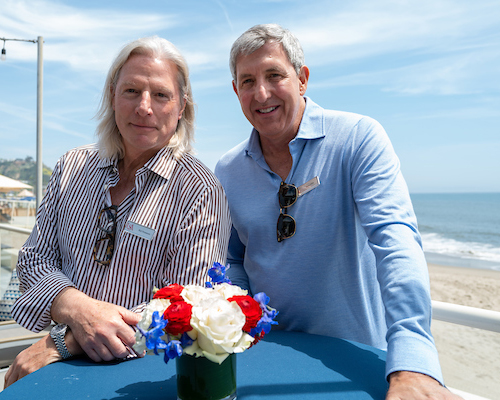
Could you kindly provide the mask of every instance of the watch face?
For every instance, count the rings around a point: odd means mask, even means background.
[[[56,324],[52,330],[52,331],[54,335],[60,335],[64,336],[66,332],[67,328],[67,325],[63,324]]]

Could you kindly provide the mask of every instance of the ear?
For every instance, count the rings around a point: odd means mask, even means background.
[[[306,93],[309,76],[310,73],[308,67],[304,65],[305,66],[302,66],[298,76],[300,81],[299,85],[300,95],[302,96]]]
[[[238,92],[236,84],[234,80],[232,82],[233,89],[236,95],[238,96]]]

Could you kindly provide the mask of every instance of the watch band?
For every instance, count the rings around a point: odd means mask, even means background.
[[[56,347],[63,359],[67,359],[72,357],[73,355],[69,352],[65,343],[65,337],[66,333],[69,328],[67,324],[56,324],[51,330],[50,335],[54,341]]]

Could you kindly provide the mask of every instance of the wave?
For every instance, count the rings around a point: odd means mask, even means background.
[[[446,237],[436,233],[425,233],[421,235],[424,251],[434,253],[463,258],[480,260],[496,262],[500,262],[500,247],[496,247],[490,244],[475,242],[460,241]]]

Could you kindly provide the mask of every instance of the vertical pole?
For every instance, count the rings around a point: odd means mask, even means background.
[[[37,211],[42,199],[43,173],[42,148],[42,121],[43,99],[43,37],[39,35],[37,40],[38,46],[37,69],[37,121],[36,128],[37,138],[36,161],[36,205]]]

